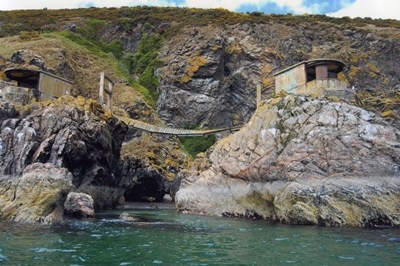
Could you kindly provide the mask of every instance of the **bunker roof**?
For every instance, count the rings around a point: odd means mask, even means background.
[[[321,59],[316,59],[305,61],[300,62],[284,69],[277,72],[272,75],[276,76],[279,75],[283,73],[300,65],[304,64],[306,65],[306,69],[316,66],[321,65],[327,65],[328,67],[328,71],[331,72],[338,73],[342,71],[345,65],[342,61],[334,59],[324,58],[319,58]]]
[[[5,74],[9,79],[31,83],[37,83],[39,80],[41,72],[42,73],[57,79],[64,81],[64,82],[72,84],[73,82],[70,81],[66,79],[60,77],[51,73],[39,70],[26,69],[20,68],[9,68],[5,70]]]

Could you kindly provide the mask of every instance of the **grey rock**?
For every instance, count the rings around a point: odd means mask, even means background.
[[[72,175],[66,168],[58,168],[51,164],[34,163],[28,166],[24,169],[22,177],[16,177],[4,176],[0,178],[0,219],[10,220],[18,222],[55,224],[63,222],[63,204],[68,193],[72,187]]]
[[[360,108],[343,103],[336,103],[304,97],[289,96],[278,100],[270,101],[260,106],[248,124],[238,132],[218,142],[209,157],[211,166],[199,174],[196,170],[189,176],[182,180],[179,191],[174,195],[178,209],[199,213],[234,216],[254,216],[293,224],[317,224],[333,226],[362,226],[385,225],[396,226],[400,225],[399,214],[396,204],[400,204],[400,154],[399,131],[385,122],[382,118]],[[361,193],[365,199],[359,201],[354,199]]]
[[[119,186],[124,188],[125,190],[124,196],[126,201],[144,201],[149,202],[158,201],[162,201],[165,194],[166,194],[166,190],[164,182],[164,177],[156,170],[146,166],[143,161],[136,159],[132,157],[126,156],[121,160],[120,164],[121,174],[122,178]]]
[[[73,175],[73,184],[77,189],[95,191],[94,186],[105,193],[109,190],[109,194],[101,195],[105,200],[98,199],[98,193],[91,195],[95,200],[95,208],[109,208],[118,204],[118,197],[116,190],[123,194],[117,186],[119,182],[118,170],[120,149],[127,127],[121,122],[114,118],[106,120],[101,117],[102,113],[95,108],[91,111],[77,106],[71,96],[60,100],[42,108],[33,109],[32,113],[21,119],[7,119],[2,122],[0,140],[1,145],[0,162],[0,172],[5,175],[20,176],[26,167],[34,162],[50,163],[58,167],[67,168]],[[89,100],[86,106],[90,106]],[[103,189],[107,186],[111,189]]]
[[[94,209],[94,203],[93,198],[89,195],[84,193],[70,192],[67,196],[67,197],[64,203],[64,214],[71,217],[77,218],[81,218],[94,217],[95,214]]]

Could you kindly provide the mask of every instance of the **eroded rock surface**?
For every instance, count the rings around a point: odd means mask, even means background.
[[[93,217],[95,215],[94,210],[93,198],[89,195],[84,193],[70,192],[67,196],[67,197],[64,203],[64,213],[69,216],[79,218]]]
[[[62,222],[63,218],[63,204],[68,193],[71,189],[73,176],[66,168],[58,168],[51,164],[34,163],[26,167],[21,178],[7,176],[9,177],[0,177],[0,218],[20,222],[26,222],[31,223],[36,222],[52,224]]]
[[[123,189],[119,188],[118,164],[120,149],[127,127],[121,122],[109,115],[92,100],[86,100],[82,98],[75,99],[71,97],[66,97],[56,101],[29,106],[31,109],[25,117],[22,113],[22,118],[12,118],[3,120],[1,125],[0,148],[0,170],[2,175],[20,176],[26,167],[34,162],[47,163],[68,169],[73,175],[72,183],[79,192],[85,192],[91,195],[95,202],[95,207],[99,209],[115,206],[123,193]]]
[[[358,226],[379,225],[400,225],[399,214],[400,194],[400,134],[398,130],[386,124],[382,119],[367,111],[347,104],[324,101],[303,97],[289,96],[270,100],[259,108],[248,124],[238,132],[218,142],[210,156],[211,167],[204,171],[198,172],[183,180],[175,198],[178,209],[214,215],[255,216],[289,223],[302,224],[344,225]]]
[[[163,175],[160,172],[148,165],[146,166],[142,160],[127,156],[121,160],[121,176],[123,177],[119,185],[125,189],[124,197],[126,201],[145,201],[150,202],[157,201],[161,201],[166,193],[166,189],[164,184],[165,180]]]

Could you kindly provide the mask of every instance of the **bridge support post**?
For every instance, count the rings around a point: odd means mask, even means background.
[[[261,102],[261,85],[257,85],[256,92],[256,107],[258,107]]]
[[[106,107],[108,111],[112,112],[112,105],[111,103],[113,91],[113,87],[114,83],[110,78],[106,76],[104,72],[101,72],[100,77],[99,97],[99,104]],[[106,82],[108,82],[108,86],[106,88],[105,83]],[[106,96],[106,102],[104,105],[104,99]]]
[[[100,105],[103,105],[104,101],[104,85],[105,73],[103,72],[101,72],[100,77],[100,81],[99,94],[99,98],[98,100]]]

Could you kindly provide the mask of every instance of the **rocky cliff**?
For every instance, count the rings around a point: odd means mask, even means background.
[[[400,132],[372,113],[351,105],[302,97],[288,96],[284,98],[275,98],[260,106],[248,124],[238,132],[218,142],[209,157],[211,165],[205,171],[194,172],[183,180],[180,188],[175,197],[179,210],[215,215],[260,217],[292,224],[314,224],[334,226],[363,226],[386,225],[396,226],[400,225],[398,206],[400,202]]]
[[[81,217],[93,216],[93,208],[97,210],[114,207],[124,203],[125,199],[131,201],[161,201],[167,190],[165,182],[172,179],[186,165],[187,157],[174,142],[163,136],[155,140],[153,136],[139,134],[131,141],[122,145],[127,133],[128,127],[116,117],[101,107],[95,100],[78,97],[65,96],[57,100],[34,103],[23,106],[0,100],[0,133],[0,219],[7,219],[22,222],[34,222],[55,223],[62,222],[64,210],[68,216]],[[159,150],[159,144],[164,147]]]
[[[35,35],[31,38],[24,39],[17,36],[0,38],[0,79],[1,71],[9,67],[35,69],[47,71],[68,79],[73,82],[72,95],[96,99],[98,94],[99,78],[99,73],[104,70],[115,83],[113,97],[113,110],[115,114],[122,116],[128,116],[135,119],[158,125],[162,124],[148,98],[137,90],[143,90],[145,95],[145,88],[134,82],[128,82],[126,78],[116,66],[118,62],[113,56],[73,42],[59,34],[55,33],[47,35]],[[179,146],[177,138],[152,136],[130,128],[123,135],[124,144],[122,153],[123,157],[130,157],[117,163],[119,167],[114,167],[113,175],[119,178],[111,177],[113,183],[117,184],[122,190],[126,190],[126,199],[160,199],[166,192],[164,181],[173,179],[176,173],[185,166],[189,158]],[[20,116],[24,117],[28,114],[22,109],[28,109],[32,107],[22,107],[18,104],[14,105],[8,102],[0,101],[0,122],[10,117],[19,118],[20,114],[15,110],[15,106],[23,110]],[[64,120],[54,121],[50,124],[44,124],[37,130],[42,131],[47,126],[61,128],[70,126]],[[60,111],[65,114],[76,110],[55,110],[54,112]],[[96,209],[104,205],[95,199]],[[11,83],[1,82],[0,89]],[[102,134],[102,128],[96,127],[93,131],[101,130],[97,134]],[[39,109],[43,107],[34,104],[33,108]],[[23,167],[16,174],[22,173]],[[135,193],[142,190],[146,193]],[[121,136],[116,136],[119,142]],[[131,188],[135,195],[129,192]],[[63,103],[59,102],[59,109]],[[102,198],[99,194],[96,198]],[[81,118],[77,120],[78,125]]]
[[[0,150],[0,170],[2,175],[15,176],[21,176],[27,166],[34,163],[50,163],[55,166],[65,168],[73,175],[72,182],[76,190],[82,191],[92,195],[95,200],[96,208],[104,208],[115,206],[124,191],[118,187],[120,176],[118,176],[118,166],[121,146],[127,126],[106,112],[95,101],[82,98],[75,99],[71,97],[66,97],[56,101],[43,102],[24,107],[20,111],[20,116],[3,118],[1,125]]]
[[[166,64],[158,70],[160,81],[160,95],[157,106],[160,117],[169,123],[179,126],[202,126],[209,127],[238,125],[248,121],[255,109],[255,94],[257,86],[263,88],[264,99],[274,92],[273,73],[286,67],[304,60],[323,57],[336,58],[345,62],[347,66],[340,79],[348,81],[350,87],[361,90],[367,89],[372,90],[395,91],[400,88],[399,69],[394,62],[400,60],[400,43],[398,38],[391,39],[383,36],[376,27],[369,30],[352,29],[326,24],[311,25],[307,22],[290,26],[273,22],[262,24],[243,24],[221,27],[209,26],[184,28],[169,40],[161,50],[159,57]]]
[[[382,94],[375,98],[391,98],[400,88],[399,70],[400,25],[398,21],[388,20],[333,18],[321,15],[264,15],[259,13],[245,14],[234,13],[220,9],[212,10],[144,7],[118,9],[38,10],[34,11],[6,12],[0,13],[0,20],[4,25],[0,31],[0,36],[17,34],[22,30],[38,30],[56,32],[68,29],[75,24],[75,32],[63,33],[69,40],[94,50],[98,49],[114,55],[129,73],[150,91],[153,100],[157,101],[157,110],[160,116],[167,124],[180,127],[214,127],[238,125],[248,121],[255,109],[255,92],[257,86],[262,86],[264,98],[269,98],[273,91],[273,73],[303,60],[324,57],[340,59],[347,65],[341,77],[359,92],[369,92],[361,98],[370,98],[370,91]],[[62,52],[55,54],[66,63],[51,68],[72,78],[76,76],[80,81],[84,80],[81,71],[86,74],[88,67],[78,63],[78,58]],[[378,111],[397,110],[392,116],[398,116],[398,105],[385,108],[386,102],[380,101]],[[81,81],[85,86],[90,89],[91,85]],[[66,22],[65,17],[74,18]],[[45,20],[37,19],[44,16]]]

